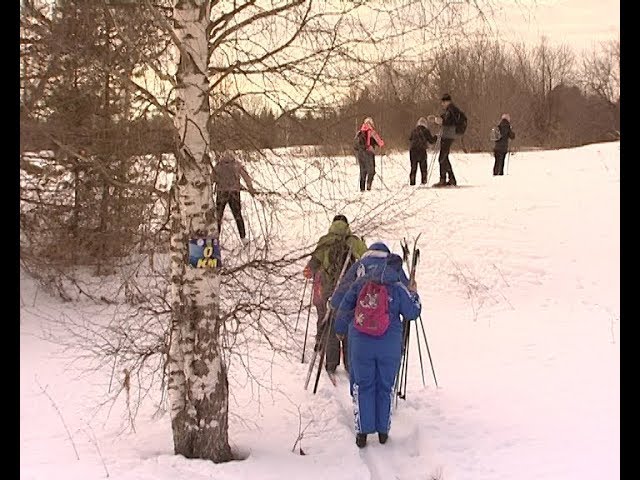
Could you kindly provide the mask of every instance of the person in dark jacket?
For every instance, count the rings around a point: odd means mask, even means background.
[[[507,112],[501,115],[501,120],[498,126],[499,132],[499,138],[495,142],[494,151],[495,163],[494,161],[493,174],[494,176],[503,175],[504,164],[507,153],[509,150],[509,144],[508,146],[509,139],[515,139],[515,134],[510,125],[510,116]]]
[[[403,322],[417,319],[421,312],[421,303],[414,280],[408,287],[401,281],[402,257],[390,253],[383,264],[378,264],[377,268],[371,268],[354,282],[341,300],[336,322],[336,334],[340,337],[348,336],[350,348],[350,376],[353,382],[352,391],[355,419],[356,443],[359,448],[366,446],[367,434],[377,432],[380,443],[386,443],[391,425],[391,413],[394,381],[401,361],[403,326]],[[386,290],[388,298],[387,311],[389,322],[387,329],[381,335],[373,336],[359,330],[355,324],[354,318],[360,292],[369,281],[382,285]],[[374,306],[377,300],[367,298],[369,305]]]
[[[333,293],[347,254],[350,248],[353,261],[360,259],[367,249],[366,244],[358,237],[352,234],[346,217],[340,214],[335,216],[327,234],[320,238],[304,270],[304,276],[308,279],[313,278],[313,289],[314,293],[313,302],[316,307],[317,313],[316,343],[314,348],[319,350],[321,337],[326,323],[331,319],[325,319],[328,301]],[[340,363],[341,351],[343,356],[345,369],[349,369],[347,341],[341,342],[336,339],[334,326],[328,340],[326,352],[326,370],[332,374]]]
[[[356,140],[363,139],[356,142],[356,155],[360,170],[359,184],[361,193],[367,190],[371,190],[373,179],[375,175],[375,147],[384,147],[384,141],[376,131],[374,123],[372,118],[366,117],[356,135]]]
[[[240,180],[242,178],[246,184],[246,188],[252,196],[256,194],[252,181],[246,170],[230,152],[224,152],[216,165],[213,169],[213,179],[216,184],[216,211],[218,232],[220,232],[224,211],[228,203],[236,222],[240,238],[243,244],[247,244],[245,228],[241,210],[240,192],[242,188]]]
[[[410,146],[409,152],[411,168],[409,177],[410,185],[415,185],[416,181],[416,176],[418,165],[420,166],[421,182],[423,185],[427,183],[427,152],[428,144],[436,143],[437,137],[433,136],[428,128],[427,120],[421,116],[415,127],[412,131],[409,138]]]
[[[441,105],[444,110],[440,117],[436,117],[436,123],[442,124],[441,143],[439,155],[440,177],[439,182],[433,185],[434,187],[451,186],[456,186],[457,184],[449,158],[449,152],[454,141],[457,137],[456,132],[456,119],[460,109],[453,103],[450,94],[444,94],[441,99]]]

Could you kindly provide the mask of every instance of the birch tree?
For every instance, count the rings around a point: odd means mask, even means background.
[[[177,94],[175,124],[177,135],[176,155],[177,173],[174,190],[177,207],[174,211],[173,232],[171,243],[173,308],[172,333],[169,366],[169,393],[175,453],[190,458],[200,458],[223,462],[232,459],[228,440],[228,383],[220,345],[220,321],[218,310],[220,281],[215,269],[191,268],[188,262],[188,242],[190,238],[217,236],[211,201],[211,165],[208,136],[209,106],[209,84],[207,74],[209,54],[209,34],[210,0],[177,0],[174,6],[173,15],[180,54],[176,76]]]
[[[175,452],[190,458],[203,458],[218,462],[230,460],[232,456],[228,441],[228,380],[221,349],[222,324],[219,313],[220,278],[215,270],[193,268],[188,265],[188,243],[190,239],[217,237],[211,202],[211,162],[214,150],[224,149],[224,136],[218,136],[214,145],[210,143],[210,125],[217,125],[213,131],[226,132],[225,123],[232,122],[232,110],[243,111],[242,98],[249,96],[263,96],[285,113],[331,101],[331,95],[391,58],[400,58],[417,49],[430,33],[432,40],[443,33],[432,25],[453,2],[384,2],[372,1],[367,8],[364,2],[315,2],[311,0],[223,2],[204,0],[175,0],[173,4],[173,26],[168,28],[180,53],[177,65],[175,111],[177,176],[174,185],[175,205],[171,246],[172,270],[172,326],[169,366],[169,387]],[[396,22],[396,18],[410,17],[412,22]],[[468,2],[472,9],[478,9],[478,2]]]
[[[306,245],[275,256],[269,246],[280,239],[274,236],[275,204],[263,203],[270,225],[261,225],[263,240],[262,257],[225,271],[190,267],[188,242],[192,239],[218,237],[212,199],[211,163],[218,153],[231,147],[256,152],[255,157],[267,157],[252,140],[256,135],[244,135],[238,121],[253,117],[245,107],[257,97],[279,118],[297,122],[301,111],[318,112],[338,104],[352,86],[362,84],[376,68],[392,60],[409,62],[428,45],[436,45],[450,31],[459,33],[456,23],[438,21],[452,5],[460,6],[460,0],[378,0],[364,1],[274,0],[219,1],[209,0],[106,0],[80,4],[105,6],[106,29],[101,29],[110,51],[126,46],[125,52],[135,52],[136,43],[126,28],[126,13],[110,14],[118,9],[141,9],[153,16],[153,27],[160,29],[172,40],[175,51],[137,57],[145,61],[147,69],[114,71],[107,60],[101,59],[106,93],[116,80],[130,87],[135,99],[123,101],[135,111],[149,109],[173,119],[175,139],[175,174],[171,195],[171,222],[170,313],[161,302],[160,315],[170,316],[168,340],[164,342],[164,331],[143,333],[152,338],[149,349],[140,348],[138,340],[126,339],[130,354],[146,359],[153,354],[167,355],[168,389],[175,453],[222,463],[233,458],[228,439],[229,395],[224,330],[254,329],[271,343],[270,332],[287,333],[291,288],[299,279],[292,273],[312,245]],[[335,190],[348,187],[327,181],[333,173],[329,163],[314,159],[304,166],[274,162],[260,168],[273,178],[273,198],[289,200],[305,216],[309,204],[328,213],[345,206],[345,195]],[[360,234],[372,231],[390,217],[408,213],[406,193],[399,192],[393,199],[395,206],[360,203],[355,229],[362,222]],[[118,368],[127,371],[127,385],[134,371],[123,366],[122,342],[93,338],[92,351],[116,355]],[[41,82],[29,88],[29,104],[47,106],[46,89]],[[145,89],[147,77],[161,78],[172,94]],[[38,31],[50,32],[48,19],[31,9]],[[168,73],[166,58],[175,59],[175,70]],[[131,330],[117,327],[110,331],[120,336]],[[49,76],[45,61],[37,76]],[[479,11],[477,0],[462,2]],[[264,309],[270,309],[270,317],[264,322]],[[75,60],[73,48],[68,51],[70,61]],[[238,291],[241,300],[228,298]],[[232,285],[225,290],[224,278]],[[79,149],[65,145],[73,153]],[[110,96],[109,104],[118,109]]]

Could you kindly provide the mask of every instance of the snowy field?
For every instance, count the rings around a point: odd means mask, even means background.
[[[493,178],[490,154],[451,154],[459,189],[437,189],[408,187],[408,153],[383,156],[383,178],[377,177],[371,193],[357,192],[357,169],[352,158],[334,159],[329,170],[335,213],[346,213],[357,233],[367,228],[357,220],[362,211],[392,197],[401,215],[380,230],[367,233],[367,241],[384,240],[398,253],[401,238],[420,234],[421,260],[416,279],[423,303],[423,316],[439,387],[425,363],[426,388],[422,386],[416,344],[411,345],[407,399],[397,404],[387,445],[379,445],[374,435],[362,451],[355,446],[347,376],[342,369],[337,389],[323,377],[317,395],[303,389],[307,366],[300,363],[304,328],[290,343],[290,355],[273,354],[264,345],[255,347],[250,369],[254,381],[247,381],[247,371],[230,366],[230,438],[233,451],[245,459],[221,465],[174,456],[169,416],[158,408],[160,394],[143,402],[132,430],[126,420],[124,394],[114,406],[97,409],[109,382],[109,375],[81,375],[85,366],[40,337],[51,317],[89,315],[95,320],[111,318],[115,307],[96,307],[85,300],[67,304],[48,296],[26,276],[21,279],[20,458],[21,479],[216,480],[260,479],[405,480],[612,480],[620,477],[620,334],[620,151],[618,142],[554,151],[521,152],[509,158],[506,176]],[[326,231],[332,214],[309,208],[319,219],[311,223],[294,204],[281,212],[279,236],[306,246]],[[261,235],[258,209],[244,205],[251,239],[259,244]],[[266,182],[254,167],[253,173],[262,185]],[[300,429],[305,434],[292,453]],[[234,227],[229,211],[224,224]],[[430,183],[437,182],[437,171],[430,174]],[[302,180],[296,171],[286,178]],[[315,312],[310,330],[315,332]]]

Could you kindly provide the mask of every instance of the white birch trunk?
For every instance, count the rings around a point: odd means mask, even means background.
[[[176,31],[182,47],[177,73],[177,110],[174,123],[177,130],[177,173],[175,181],[176,214],[171,243],[172,273],[172,339],[169,364],[169,390],[175,453],[190,458],[209,459],[217,463],[232,460],[228,439],[228,388],[227,375],[220,348],[219,297],[220,282],[217,273],[213,269],[191,267],[188,262],[188,242],[190,238],[217,235],[211,191],[211,166],[207,126],[209,115],[208,79],[206,75],[209,54],[206,29],[209,22],[210,0],[176,0],[173,11]]]

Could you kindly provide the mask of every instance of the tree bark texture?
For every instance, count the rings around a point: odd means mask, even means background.
[[[206,268],[195,268],[189,265],[188,250],[189,239],[217,235],[211,191],[211,165],[207,127],[209,107],[207,67],[209,55],[207,29],[210,13],[210,0],[176,0],[174,4],[174,28],[180,43],[180,58],[176,74],[177,88],[177,108],[174,122],[177,133],[176,151],[177,169],[173,192],[175,201],[172,224],[171,258],[172,308],[172,331],[169,358],[169,393],[175,453],[190,458],[208,459],[218,463],[232,460],[228,439],[228,384],[226,368],[221,352],[219,309],[220,280],[215,270]]]

